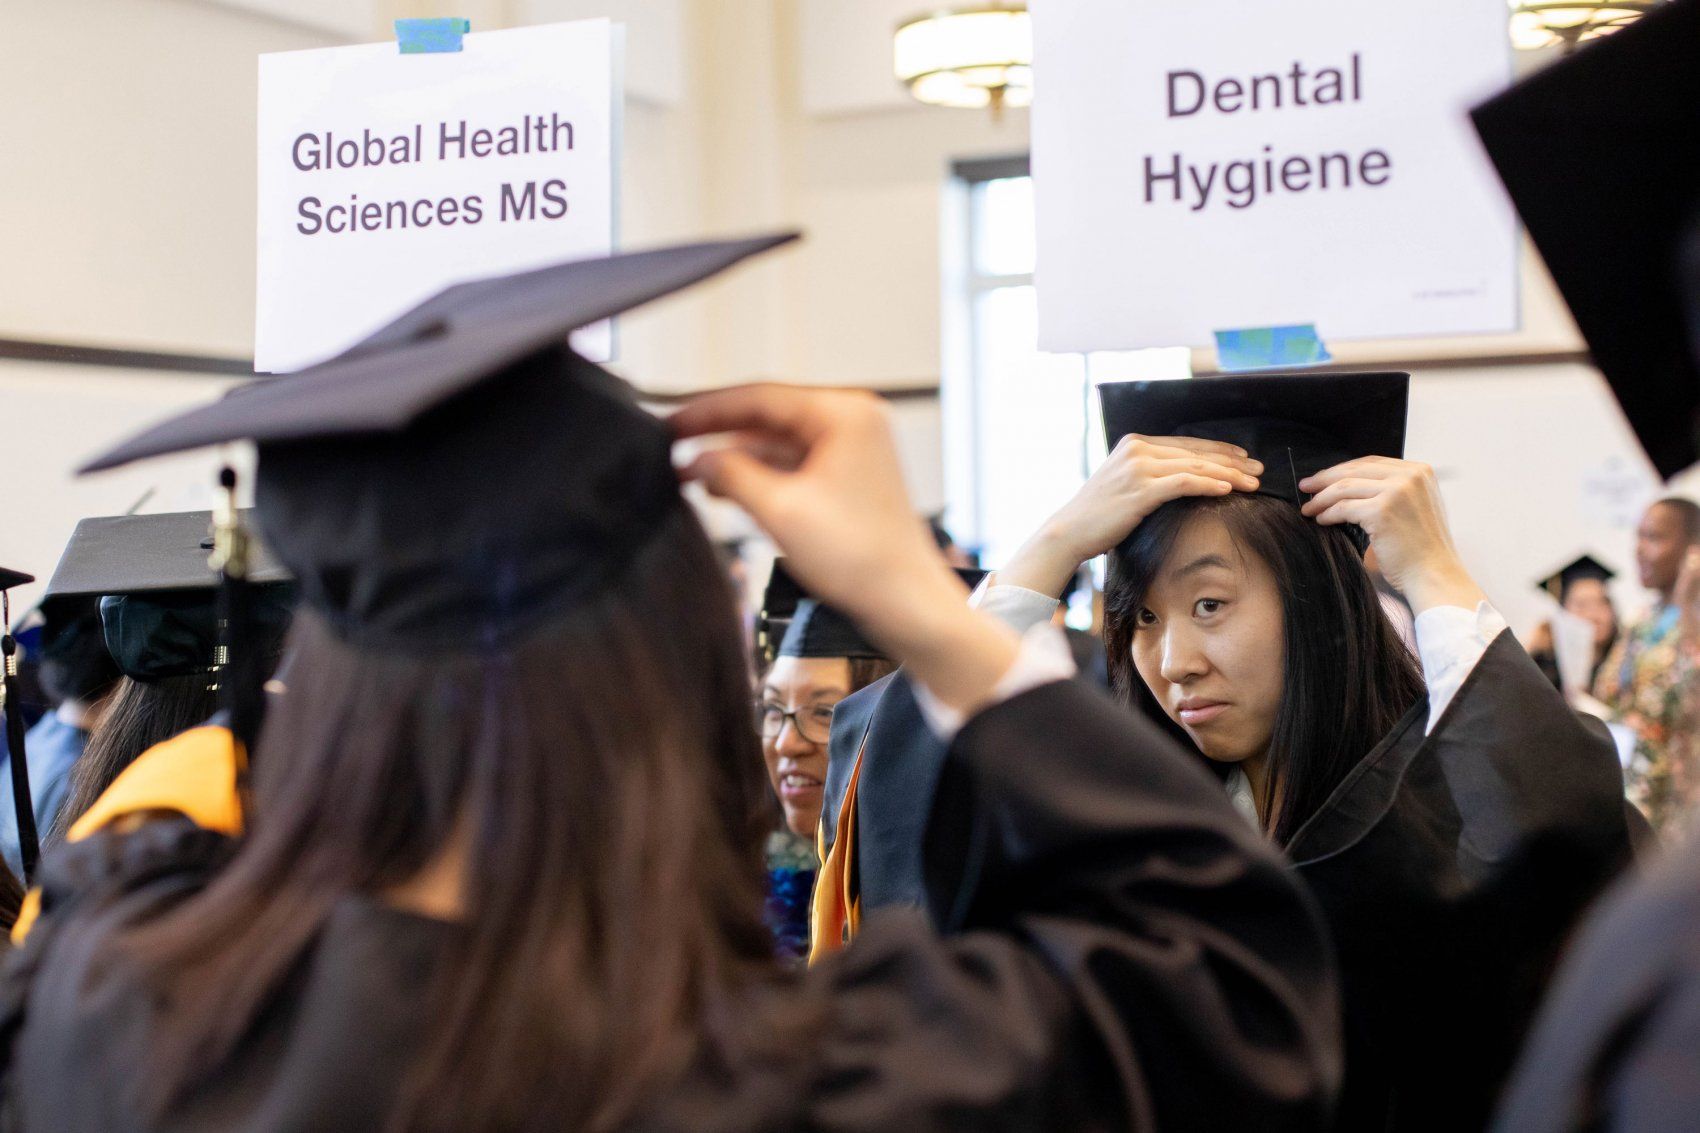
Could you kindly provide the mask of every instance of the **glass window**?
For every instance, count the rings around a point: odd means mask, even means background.
[[[965,340],[948,342],[943,387],[945,435],[953,440],[947,451],[947,524],[960,542],[979,551],[983,565],[996,569],[1076,490],[1105,451],[1094,385],[1102,381],[1190,376],[1190,352],[1185,349],[1090,355],[1041,353],[1037,348],[1037,308],[1034,284],[1035,238],[1033,182],[1023,158],[960,165],[958,187],[966,206],[956,224],[966,229],[959,292],[946,298],[957,318],[946,318],[947,335]]]

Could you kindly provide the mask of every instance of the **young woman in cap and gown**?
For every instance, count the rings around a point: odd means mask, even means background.
[[[568,330],[684,286],[778,242],[772,238],[613,257],[452,289],[347,356],[172,420],[95,462],[96,468],[231,437],[258,441],[257,525],[300,585],[290,690],[270,707],[255,751],[243,829],[224,835],[176,818],[133,815],[46,858],[37,920],[0,979],[0,1095],[19,1130],[383,1129],[1314,1129],[1327,1122],[1338,1072],[1337,1000],[1322,929],[1302,889],[1196,764],[1148,725],[1068,678],[1070,657],[1049,626],[1025,638],[970,610],[907,501],[886,414],[871,396],[762,386],[704,396],[661,425],[622,384],[563,345]],[[804,974],[782,969],[760,915],[764,786],[736,617],[710,541],[679,491],[672,441],[724,432],[732,445],[699,457],[686,474],[746,508],[784,550],[800,581],[908,667],[955,772],[999,820],[977,834],[974,858],[928,879],[951,927],[899,920]]]
[[[892,672],[897,667],[841,613],[803,594],[781,562],[777,561],[765,596],[761,620],[764,635],[782,632],[777,652],[762,676],[756,709],[765,766],[782,814],[782,827],[767,839],[768,917],[781,958],[799,962],[809,954],[810,905],[820,865],[816,842],[827,770],[827,746],[835,708],[845,698]]]
[[[1327,915],[1343,966],[1347,1048],[1343,1129],[1477,1129],[1485,1123],[1555,960],[1577,916],[1630,857],[1624,805],[1613,745],[1597,721],[1578,719],[1517,644],[1457,557],[1431,470],[1402,458],[1407,378],[1386,374],[1267,376],[1101,386],[1111,454],[1085,487],[998,573],[982,601],[1018,628],[1049,619],[1062,586],[1083,561],[1110,552],[1105,635],[1111,670],[1121,693],[1204,758],[1245,818],[1288,854]],[[1388,622],[1361,556],[1373,544],[1385,575],[1413,607],[1420,665]],[[945,775],[938,808],[957,796]]]
[[[1591,689],[1618,637],[1619,623],[1608,587],[1615,573],[1590,555],[1583,555],[1539,583],[1539,590],[1557,602],[1562,612],[1591,628],[1587,669],[1584,673],[1571,674],[1568,682],[1559,660],[1559,644],[1552,622],[1542,623],[1531,636],[1528,652],[1550,681],[1562,691],[1573,689],[1585,693]]]

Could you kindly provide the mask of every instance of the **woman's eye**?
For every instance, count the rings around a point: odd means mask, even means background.
[[[1225,604],[1222,600],[1211,599],[1205,598],[1195,603],[1195,616],[1205,617],[1212,616],[1219,612]]]
[[[1137,626],[1141,626],[1148,627],[1156,624],[1157,618],[1155,614],[1150,610],[1145,608],[1141,608],[1136,615],[1135,621]]]

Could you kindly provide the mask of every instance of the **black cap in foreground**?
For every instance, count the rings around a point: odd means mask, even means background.
[[[1631,26],[1586,46],[1474,109],[1472,118],[1490,157],[1636,435],[1660,474],[1668,478],[1700,460],[1700,365],[1696,337],[1700,332],[1700,100],[1700,0],[1675,0],[1658,6]]]
[[[1297,482],[1334,465],[1365,456],[1403,457],[1410,377],[1403,373],[1328,374],[1310,373],[1107,383],[1099,386],[1107,441],[1111,450],[1125,435],[1186,436],[1238,445],[1264,465],[1257,493],[1302,505],[1304,499]],[[1363,546],[1362,534],[1353,528],[1354,536]]]
[[[1589,555],[1583,555],[1538,583],[1537,588],[1562,603],[1573,585],[1579,581],[1592,580],[1607,583],[1616,577],[1616,573]]]
[[[36,581],[34,575],[6,568],[0,566],[0,592]]]
[[[337,358],[292,375],[258,383],[218,402],[167,421],[90,462],[88,471],[216,442],[252,438],[259,452],[255,510],[260,533],[300,582],[303,596],[345,640],[373,648],[474,650],[501,644],[576,604],[614,576],[681,502],[666,425],[642,409],[626,383],[570,351],[569,332],[688,286],[796,237],[786,234],[581,261],[448,288]]]

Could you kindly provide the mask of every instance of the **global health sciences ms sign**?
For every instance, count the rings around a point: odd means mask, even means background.
[[[258,250],[255,363],[261,372],[293,371],[340,353],[409,308],[452,283],[612,252],[614,233],[621,28],[605,19],[466,35],[461,53],[401,54],[395,42],[260,56]],[[605,324],[574,335],[574,345],[592,359],[607,360],[612,349]]]
[[[1038,233],[1037,281],[1041,348],[1062,353],[1210,343],[1214,330],[1314,323],[1325,340],[1504,332],[1517,326],[1517,234],[1515,219],[1467,122],[1466,108],[1511,80],[1505,7],[1494,0],[1044,0],[1034,0],[1035,68],[1033,147]]]

